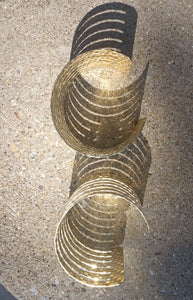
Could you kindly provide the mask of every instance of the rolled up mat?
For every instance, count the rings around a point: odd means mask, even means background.
[[[77,151],[84,154],[92,156],[100,156],[109,155],[118,152],[133,141],[133,140],[141,131],[144,125],[145,119],[138,120],[139,118],[148,66],[144,71],[140,77],[132,83],[130,83],[129,74],[131,65],[131,61],[127,56],[108,49],[101,49],[87,52],[78,56],[67,64],[56,80],[52,95],[51,104],[52,116],[56,129],[67,144]]]
[[[81,154],[76,155],[73,172],[70,196],[64,207],[64,212],[57,228],[55,239],[55,248],[59,261],[66,272],[74,278],[82,283],[93,286],[112,286],[120,284],[124,279],[124,270],[123,249],[122,244],[124,240],[126,221],[126,213],[130,204],[139,210],[142,203],[151,157],[149,147],[144,137],[140,135],[128,146],[121,152],[106,158],[101,158],[87,157]]]

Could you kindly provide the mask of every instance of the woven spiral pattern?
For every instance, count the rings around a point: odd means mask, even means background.
[[[126,217],[125,213],[128,209],[129,205],[133,205],[138,209],[140,206],[146,182],[150,159],[150,151],[147,142],[141,134],[131,145],[127,147],[120,153],[104,158],[99,158],[87,157],[81,154],[77,154],[75,161],[73,172],[71,188],[71,196],[65,204],[64,213],[58,226],[55,243],[57,255],[62,266],[71,276],[88,285],[97,286],[111,286],[119,284],[124,280],[123,248],[120,246],[123,242],[124,238],[126,222]]]
[[[51,103],[52,116],[56,129],[64,141],[77,152],[74,163],[69,199],[65,202],[63,214],[56,231],[55,242],[55,250],[61,265],[68,274],[82,283],[92,286],[114,286],[120,284],[124,279],[123,245],[127,221],[126,213],[130,205],[144,217],[140,210],[143,199],[151,157],[148,143],[141,133],[146,119],[139,119],[148,66],[136,80],[131,82],[130,70],[137,19],[137,12],[133,7],[119,3],[107,3],[92,9],[82,20],[76,29],[72,45],[70,62],[66,65],[56,80],[52,94]]]
[[[51,107],[53,120],[57,130],[66,143],[79,152],[87,155],[100,156],[115,153],[119,151],[124,147],[132,142],[135,137],[141,132],[145,119],[139,120],[140,111],[147,71],[146,69],[136,81],[130,84],[128,78],[132,61],[127,57],[114,51],[105,49],[100,49],[87,52],[78,56],[68,64],[57,78],[52,95],[52,100]],[[103,84],[106,78],[108,85],[108,89],[102,89],[90,84],[84,77],[87,72],[90,72],[98,69],[99,75],[92,78],[93,80]],[[114,89],[112,81],[110,77],[112,72],[118,74],[114,81],[121,85],[125,80],[127,85],[122,88]],[[103,71],[103,77],[99,76]]]

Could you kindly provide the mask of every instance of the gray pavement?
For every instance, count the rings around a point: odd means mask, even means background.
[[[135,238],[127,241],[125,248],[125,282],[119,286],[111,288],[92,288],[79,284],[72,279],[61,269],[54,251],[54,237],[57,224],[61,216],[64,203],[68,196],[72,169],[75,152],[62,141],[55,129],[51,118],[50,105],[51,93],[56,77],[69,60],[73,35],[78,24],[88,11],[106,1],[73,1],[55,0],[23,1],[6,0],[0,2],[0,55],[1,77],[0,86],[1,108],[0,112],[1,122],[1,167],[0,171],[1,191],[0,213],[1,225],[0,233],[1,237],[1,283],[17,299],[38,299],[42,300],[53,299],[131,299],[193,299],[192,264],[192,141],[192,110],[193,88],[192,84],[193,66],[193,0],[180,1],[150,0],[123,1],[123,3],[134,6],[138,13],[138,18],[133,55],[132,77],[137,76],[143,69],[147,61],[150,63],[143,101],[141,116],[148,116],[143,132],[151,147],[152,161],[144,201],[143,212],[148,220],[151,232],[149,237],[136,232]]]

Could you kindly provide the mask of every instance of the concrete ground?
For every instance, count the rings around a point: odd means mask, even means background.
[[[138,13],[138,19],[133,56],[133,74],[140,73],[146,62],[150,62],[141,115],[149,117],[143,131],[151,147],[152,161],[144,201],[143,211],[149,223],[151,231],[149,238],[138,234],[135,239],[127,243],[125,250],[125,282],[118,287],[108,288],[89,288],[74,281],[61,269],[54,251],[54,237],[57,224],[61,216],[64,203],[68,196],[73,162],[75,152],[62,141],[55,129],[51,118],[50,107],[51,92],[57,75],[69,60],[73,35],[78,24],[85,14],[94,7],[105,2],[97,0],[91,1],[38,0],[34,1],[5,0],[0,2],[0,50],[1,80],[0,84],[1,106],[1,167],[0,171],[1,189],[1,206],[0,210],[1,224],[1,284],[17,299],[74,299],[132,299],[193,299],[192,264],[192,185],[192,110],[193,88],[192,84],[193,68],[193,4],[192,0],[151,0],[143,1],[139,0],[122,2],[135,7]],[[0,299],[6,299],[3,289]]]

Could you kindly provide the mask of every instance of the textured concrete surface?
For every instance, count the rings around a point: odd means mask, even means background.
[[[1,168],[0,172],[1,188],[1,206],[0,210],[1,224],[1,282],[16,299],[149,299],[193,299],[192,264],[192,202],[191,198],[192,170],[192,108],[191,103],[193,96],[192,78],[193,72],[193,57],[192,22],[193,6],[192,0],[180,1],[150,0],[122,1],[135,7],[138,13],[138,19],[133,56],[133,76],[141,72],[146,62],[150,62],[141,115],[147,116],[148,120],[143,131],[151,147],[152,161],[144,202],[143,211],[149,223],[151,233],[149,237],[136,232],[136,237],[125,245],[125,281],[122,285],[112,288],[89,288],[74,281],[61,269],[54,252],[54,237],[57,224],[62,213],[63,205],[68,196],[73,161],[75,152],[62,141],[55,129],[50,115],[50,102],[51,92],[57,75],[69,60],[74,31],[79,22],[90,9],[105,2],[101,1],[65,1],[61,0],[17,1],[0,1],[0,54],[1,76],[0,88],[1,102]]]

